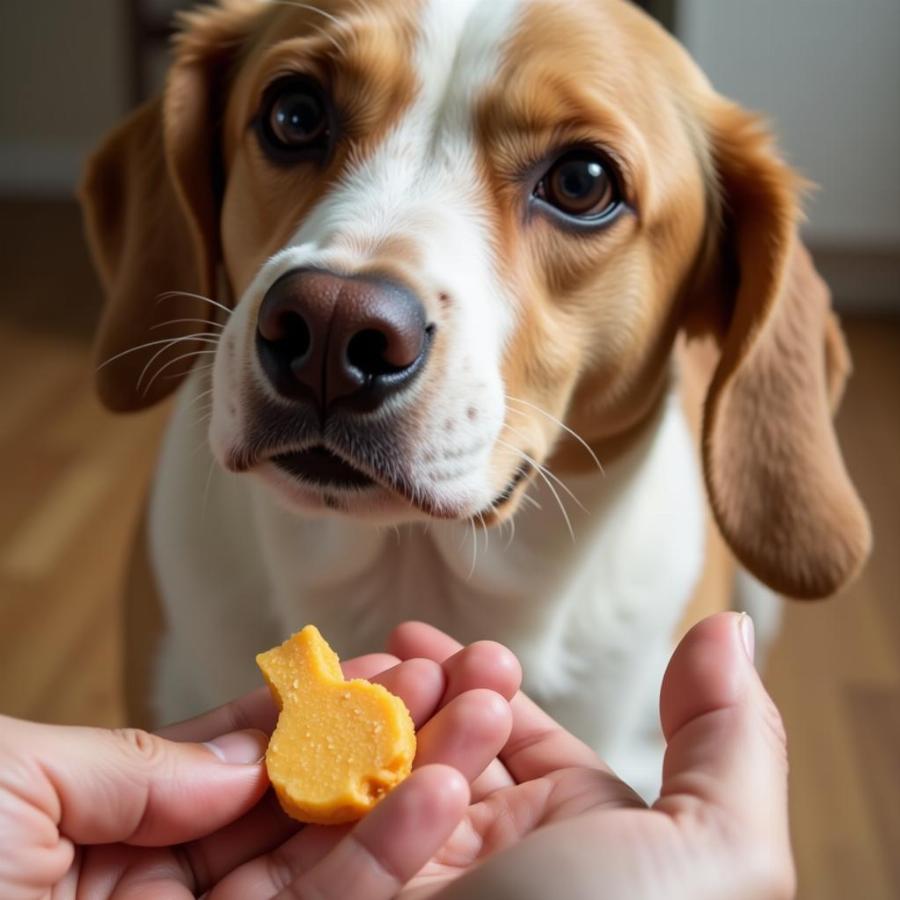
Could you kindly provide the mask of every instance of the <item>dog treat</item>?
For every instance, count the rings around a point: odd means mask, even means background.
[[[410,773],[417,743],[412,720],[404,702],[379,685],[360,679],[344,681],[338,658],[315,627],[310,624],[280,646],[258,655],[256,660],[281,712],[265,756],[269,777],[285,813],[301,823],[336,824],[358,820]]]

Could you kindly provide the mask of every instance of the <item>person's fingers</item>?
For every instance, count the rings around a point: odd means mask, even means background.
[[[31,773],[27,793],[35,810],[57,823],[60,833],[75,843],[92,844],[123,842],[141,846],[159,846],[179,843],[219,829],[249,810],[263,795],[268,783],[261,762],[268,737],[258,731],[244,731],[218,737],[206,745],[171,742],[143,731],[51,726],[4,719],[1,738],[7,757],[22,759],[25,772]]]
[[[392,897],[438,852],[462,819],[469,801],[468,785],[461,774],[451,767],[434,765],[418,769],[351,830],[336,828],[309,829],[297,835],[276,851],[247,863],[227,876],[209,895],[209,900],[228,900],[255,896],[314,897],[320,900],[385,900]]]
[[[447,686],[440,705],[445,706],[468,691],[481,688],[493,691],[508,700],[515,696],[520,686],[522,673],[520,664],[514,654],[501,644],[490,641],[480,641],[457,650],[444,658],[442,664],[447,677]],[[493,759],[471,785],[473,802],[477,802],[487,795],[515,783],[500,760]],[[412,623],[410,649],[416,646],[439,657],[444,655],[445,651],[458,644],[430,626],[423,626],[419,634],[432,644],[423,646],[415,636],[419,623]],[[394,632],[402,636],[405,630],[403,625]],[[453,764],[448,758],[441,761]]]
[[[462,692],[477,687],[483,687],[496,691],[509,700],[514,697],[521,682],[521,667],[515,655],[501,644],[488,641],[481,641],[466,647],[433,626],[420,622],[410,621],[397,626],[388,638],[388,651],[401,658],[426,657],[441,662],[448,678],[448,688],[441,703],[447,703]],[[486,769],[471,785],[472,802],[478,802],[488,795],[516,783],[501,760],[493,760]]]
[[[505,742],[510,728],[511,716],[507,702],[496,693],[485,690],[473,690],[455,698],[424,725],[417,735],[416,769],[435,764],[451,765],[468,780],[474,779],[489,765]],[[206,889],[238,866],[279,846],[297,831],[297,824],[283,815],[275,802],[267,799],[261,806],[220,832],[186,846],[185,855],[201,889]],[[312,828],[295,847],[295,851],[302,854],[306,865],[311,865],[330,850],[339,832],[331,836],[321,835]],[[386,680],[392,675],[414,679],[416,670],[428,660],[410,660],[379,676]],[[431,689],[432,698],[440,697],[440,690]]]
[[[478,803],[493,793],[515,785],[516,783],[506,767],[499,759],[493,759],[486,768],[470,785],[470,791],[473,803]]]
[[[379,674],[396,666],[401,660],[394,655],[387,653],[372,653],[341,662],[342,673],[346,679],[360,678],[365,679],[372,679]]]
[[[488,766],[506,742],[511,726],[511,715],[509,706],[505,699],[493,691],[477,689],[458,696],[442,709],[422,728],[417,737],[415,768],[436,764],[449,765],[456,769],[470,782],[476,779]]]
[[[517,783],[542,777],[558,769],[579,767],[609,770],[592,749],[566,730],[521,691],[510,702],[513,718],[513,727],[508,741],[499,757]]]
[[[388,652],[402,659],[418,657],[433,659],[441,663],[464,647],[461,643],[435,627],[422,622],[411,621],[400,624],[389,634],[387,645]]]
[[[388,650],[400,658],[426,657],[441,662],[448,673],[448,681],[452,681],[443,702],[447,702],[462,689],[473,684],[477,670],[469,660],[461,667],[457,667],[465,648],[460,643],[433,626],[420,622],[410,621],[397,626],[390,635],[388,641]],[[493,760],[486,769],[471,785],[472,802],[477,803],[492,793],[515,784],[505,765],[499,760]],[[495,681],[493,689],[509,699],[515,695],[515,691],[508,693],[512,680],[510,673],[521,683],[521,667],[513,654],[501,645],[483,641],[490,646],[502,648],[510,657],[501,661],[499,675],[507,680],[506,687]],[[510,664],[509,658],[515,661],[514,666]]]
[[[200,889],[204,890],[241,864],[280,845],[298,831],[298,824],[283,814],[275,800],[267,798],[259,807],[221,831],[193,842],[185,848],[185,856],[196,876]],[[445,690],[445,678],[441,667],[431,660],[413,659],[372,675],[371,679],[403,699],[417,728],[429,721]],[[459,731],[455,745],[473,746],[467,736],[486,724],[484,714],[476,716]],[[376,668],[372,657],[361,667],[358,660],[345,672],[348,676]],[[480,756],[472,756],[482,767],[486,764]],[[378,664],[394,659],[383,655]],[[496,724],[494,730],[502,730],[502,724]]]
[[[231,872],[246,863],[276,849],[304,828],[302,824],[288,817],[283,811],[274,791],[269,791],[250,812],[215,833],[181,845],[180,855],[193,877],[192,887],[198,895],[209,890]]]
[[[517,782],[538,778],[560,768],[583,766],[606,769],[593,750],[565,730],[521,691],[513,697],[510,703],[513,715],[513,727],[507,744],[500,755],[500,759],[512,779]],[[461,644],[435,627],[421,622],[406,622],[394,629],[388,640],[388,651],[400,658],[422,656],[441,661],[446,669],[461,650]],[[477,786],[479,796],[509,785],[502,770],[494,765]]]
[[[662,725],[667,741],[661,796],[654,807],[667,813],[682,815],[699,811],[707,821],[712,810],[723,812],[731,824],[742,823],[744,836],[766,836],[754,845],[770,858],[760,862],[792,876],[788,827],[786,738],[780,716],[752,664],[752,623],[748,616],[724,612],[695,625],[678,646],[664,677],[660,707]]]
[[[463,817],[469,801],[467,783],[455,769],[443,766],[430,766],[419,770],[391,794],[321,861],[275,897],[312,896],[326,900],[390,900],[436,854],[451,835]]]
[[[256,690],[196,717],[166,726],[156,730],[155,734],[167,740],[182,742],[204,742],[226,733],[251,729],[269,733],[274,729],[277,716],[277,711],[268,687],[262,686]]]
[[[440,665],[431,660],[419,658],[407,660],[374,676],[370,680],[381,685],[404,701],[417,729],[430,719],[439,705],[446,688],[446,677]]]
[[[455,698],[473,689],[486,689],[494,692],[509,700],[515,695],[521,684],[522,672],[520,664],[514,654],[501,644],[491,641],[480,641],[460,649],[441,662],[448,682],[441,703],[445,705]]]
[[[268,687],[262,686],[254,691],[199,716],[158,729],[156,733],[169,740],[201,742],[209,740],[219,735],[235,731],[255,729],[269,733],[274,729],[278,712]],[[396,665],[399,661],[397,657],[384,653],[378,653],[355,658],[341,665],[346,678],[371,678],[383,671]]]

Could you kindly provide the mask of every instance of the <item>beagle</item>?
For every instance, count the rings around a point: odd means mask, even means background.
[[[148,661],[150,702],[157,718],[185,717],[258,684],[253,655],[309,621],[317,624],[342,657],[379,649],[393,625],[410,617],[429,621],[463,641],[496,638],[519,654],[528,692],[650,794],[660,767],[657,690],[678,627],[704,603],[728,604],[728,588],[708,578],[719,533],[741,566],[770,590],[801,599],[830,595],[857,573],[870,548],[868,520],[843,465],[830,418],[850,365],[828,294],[797,237],[801,181],[777,156],[761,121],[715,93],[681,46],[626,0],[222,0],[183,18],[165,91],[111,135],[89,164],[82,192],[90,243],[109,298],[97,341],[100,394],[115,411],[139,410],[178,390],[149,505],[146,551],[161,604],[162,634]],[[136,632],[129,654],[140,657],[150,637]]]

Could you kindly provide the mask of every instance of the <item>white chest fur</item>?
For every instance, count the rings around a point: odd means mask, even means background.
[[[166,440],[151,503],[150,548],[169,624],[158,674],[157,707],[162,719],[186,716],[260,684],[253,656],[308,622],[316,623],[342,656],[377,650],[394,624],[412,618],[427,620],[465,642],[487,638],[500,640],[516,652],[524,667],[527,691],[554,715],[626,771],[640,753],[635,744],[656,731],[656,695],[676,624],[701,571],[704,540],[702,490],[696,456],[675,394],[670,395],[645,435],[605,473],[566,479],[587,514],[563,494],[576,535],[573,542],[554,498],[545,487],[530,491],[542,509],[524,506],[517,516],[515,536],[495,530],[487,534],[457,522],[387,529],[337,518],[303,519],[280,508],[267,490],[248,478],[211,469],[211,458],[202,450],[203,432],[193,399],[201,388],[194,377],[184,390]]]

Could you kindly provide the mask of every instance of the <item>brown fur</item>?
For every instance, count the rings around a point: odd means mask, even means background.
[[[186,19],[190,27],[181,38],[163,97],[144,105],[114,132],[89,162],[81,191],[89,243],[109,301],[95,346],[99,369],[98,390],[104,402],[115,411],[129,411],[153,404],[171,392],[181,379],[158,379],[146,396],[136,386],[141,373],[159,346],[131,352],[144,342],[200,332],[203,325],[186,323],[157,330],[165,321],[189,318],[201,321],[214,318],[214,308],[200,300],[182,295],[161,301],[161,294],[174,289],[208,296],[214,287],[219,260],[217,170],[220,155],[214,126],[215,104],[232,53],[240,47],[261,7],[246,0],[227,3],[214,13],[194,14]],[[160,366],[205,345],[184,341],[160,356]],[[188,371],[187,364],[173,371]]]

